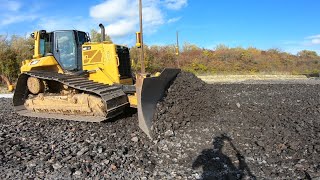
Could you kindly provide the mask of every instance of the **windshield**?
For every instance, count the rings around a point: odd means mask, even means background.
[[[73,31],[63,31],[59,32],[56,32],[55,37],[56,35],[56,48],[59,56],[58,60],[61,66],[66,70],[74,70],[77,68],[76,53],[76,44]]]
[[[44,33],[46,34],[41,34],[40,37],[40,52],[43,57],[47,55],[48,53],[52,53],[53,52],[52,47],[53,49],[52,44],[52,33]]]

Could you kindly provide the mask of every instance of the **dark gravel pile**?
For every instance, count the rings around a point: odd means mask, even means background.
[[[209,116],[215,111],[215,98],[216,90],[212,88],[205,83],[194,75],[195,74],[181,72],[168,90],[166,97],[157,105],[157,109],[154,117],[153,128],[153,137],[160,139],[164,139],[164,135],[169,136],[174,135],[175,131],[186,126],[191,121],[196,121],[198,122],[203,120]]]
[[[150,150],[151,142],[142,134],[137,126],[137,117],[136,113],[128,112],[128,117],[120,117],[115,122],[101,123],[91,123],[43,119],[22,117],[14,113],[12,107],[10,99],[1,99],[0,110],[0,161],[1,165],[0,170],[0,179],[27,179],[36,177],[50,179],[61,179],[99,177],[109,179],[114,179],[126,177],[131,179],[151,176],[155,164],[150,157]]]
[[[319,84],[233,84],[207,85],[190,73],[181,73],[172,85],[163,101],[158,104],[153,131],[155,138],[151,141],[140,131],[137,125],[137,116],[135,112],[130,112],[114,121],[100,124],[21,117],[14,113],[9,99],[0,99],[0,179],[23,179],[32,178],[61,179],[88,178],[93,177],[101,179],[226,179],[306,179],[320,177],[320,160],[319,156],[320,146],[320,101]]]
[[[188,73],[181,73],[173,84],[166,98],[158,106],[158,112],[155,118],[154,132],[161,134],[157,137],[161,142],[158,162],[164,162],[163,166],[157,165],[156,170],[164,171],[167,167],[175,169],[184,177],[188,173],[194,178],[217,179],[271,179],[292,179],[320,177],[320,100],[319,85],[313,81],[309,84],[307,79],[305,84],[247,84],[209,85],[202,82],[193,75]]]

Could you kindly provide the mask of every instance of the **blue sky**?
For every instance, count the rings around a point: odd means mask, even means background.
[[[144,6],[144,19],[145,43],[151,45],[165,45],[175,43],[175,32],[179,31],[181,44],[186,42],[206,48],[212,49],[219,44],[224,44],[230,47],[240,46],[245,47],[255,47],[263,49],[277,48],[294,54],[303,49],[314,50],[320,54],[320,25],[319,21],[320,13],[320,1],[315,0],[195,0],[143,0]],[[58,29],[77,29],[87,31],[94,28],[98,30],[97,24],[101,22],[105,24],[107,32],[116,43],[133,46],[135,37],[134,33],[138,30],[138,0],[56,0],[52,1],[30,0],[0,0],[0,34],[14,34],[25,35],[37,29],[53,30]]]

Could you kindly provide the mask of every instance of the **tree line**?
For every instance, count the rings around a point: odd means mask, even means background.
[[[315,51],[303,50],[294,55],[277,49],[262,50],[252,47],[247,48],[237,47],[229,47],[225,45],[218,45],[213,49],[205,49],[189,43],[185,43],[182,48],[181,53],[177,56],[175,52],[175,45],[161,46],[147,46],[144,48],[146,69],[150,72],[160,71],[165,67],[179,67],[184,70],[198,74],[262,74],[260,73],[269,74],[281,73],[298,75],[296,74],[311,74],[320,72],[320,56]],[[140,63],[139,60],[139,50],[135,47],[131,49],[131,55],[133,67],[135,70],[139,70]]]
[[[17,77],[20,71],[20,66],[22,61],[26,59],[31,59],[33,55],[33,51],[34,41],[31,37],[28,37],[28,38],[15,35],[11,36],[10,38],[6,35],[0,35],[0,74],[2,74],[9,78],[11,80],[15,80]]]
[[[236,47],[229,47],[225,45],[219,45],[212,49],[205,49],[189,43],[185,43],[182,47],[179,55],[176,55],[176,49],[175,45],[157,46],[151,46],[145,45],[144,52],[145,62],[147,71],[152,73],[161,71],[164,67],[179,67],[186,71],[201,74],[245,74],[266,73],[271,74],[276,73],[299,74],[304,74],[319,73],[320,67],[320,57],[316,52],[307,50],[300,51],[295,55],[276,49],[262,50],[252,47],[248,48]],[[34,42],[32,38],[14,35],[10,37],[4,35],[0,35],[0,73],[5,75],[11,80],[15,80],[18,76],[21,63],[24,59],[32,59]],[[140,67],[139,55],[140,49],[132,46],[130,53],[133,71],[138,71]],[[101,36],[99,32],[91,30],[91,41],[99,42]],[[106,36],[108,40],[112,42],[110,37]]]

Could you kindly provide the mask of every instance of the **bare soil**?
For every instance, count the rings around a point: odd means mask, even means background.
[[[307,80],[303,83],[274,84],[271,82],[263,84],[216,84],[210,85],[205,83],[192,74],[182,72],[168,90],[167,96],[157,105],[157,112],[154,117],[153,140],[149,140],[140,130],[137,125],[137,115],[134,110],[130,110],[122,116],[105,123],[90,123],[21,117],[12,111],[11,99],[0,99],[0,179],[25,179],[29,178],[64,179],[90,178],[109,179],[282,179],[309,179],[320,177],[320,115],[320,82]]]
[[[7,87],[6,87],[1,84],[0,85],[0,94],[7,93],[8,93]]]

